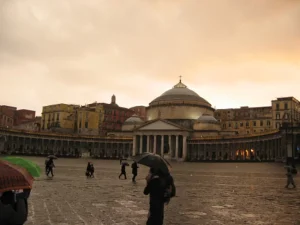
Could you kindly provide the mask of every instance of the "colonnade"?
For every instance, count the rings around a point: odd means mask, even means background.
[[[138,134],[133,136],[133,155],[141,154],[144,152],[148,152],[158,154],[165,157],[168,157],[176,159],[181,159],[185,160],[187,155],[187,136],[185,135],[160,134],[157,135],[153,134]]]
[[[267,138],[260,140],[250,140],[222,141],[211,143],[213,142],[189,141],[188,144],[188,155],[187,160],[191,161],[208,160],[255,160],[259,161],[264,160],[274,160],[277,158],[281,158],[286,157],[286,151],[283,145],[282,138],[280,135],[279,137]]]
[[[91,156],[102,158],[111,158],[128,157],[145,152],[150,152],[155,153],[167,158],[173,159],[190,161],[213,160],[272,160],[287,157],[287,149],[288,143],[292,142],[292,149],[297,150],[300,145],[300,127],[298,132],[291,138],[291,134],[288,134],[288,141],[286,141],[286,135],[281,134],[251,138],[237,139],[239,138],[228,139],[206,140],[202,139],[198,140],[188,137],[187,133],[173,131],[159,132],[136,132],[132,138],[123,138],[119,137],[107,138],[89,138],[56,136],[46,135],[36,135],[17,133],[0,132],[0,154],[3,153],[31,155],[40,155],[55,154],[63,156],[78,156],[85,152],[89,152]]]
[[[55,154],[59,156],[68,156],[79,157],[81,154],[86,152],[90,154],[90,156],[102,158],[111,158],[128,157],[132,155],[132,140],[105,139],[93,140],[79,140],[52,138],[44,138],[25,136],[7,136],[6,141],[0,144],[0,152],[5,153],[25,155],[42,155]]]

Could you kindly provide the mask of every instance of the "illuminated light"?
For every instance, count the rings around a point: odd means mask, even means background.
[[[251,148],[251,152],[254,152],[253,148],[252,150]]]

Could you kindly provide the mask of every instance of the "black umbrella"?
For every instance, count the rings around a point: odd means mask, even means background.
[[[46,158],[52,159],[56,159],[58,158],[54,155],[50,155]]]
[[[136,162],[136,163],[141,164],[147,166],[151,168],[157,169],[164,173],[164,174],[168,174],[169,172],[169,167],[171,167],[171,166],[168,161],[167,161],[159,155],[151,153],[143,153],[143,154],[133,157]]]

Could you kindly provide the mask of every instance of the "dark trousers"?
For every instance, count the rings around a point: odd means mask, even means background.
[[[138,174],[133,174],[132,181],[135,182],[136,180],[135,179],[137,175]]]
[[[47,172],[47,176],[49,176],[50,172],[53,178],[54,175],[53,172],[53,168],[51,167],[49,167]]]
[[[296,186],[294,182],[293,176],[287,176],[287,183],[286,188],[287,186],[288,188],[291,183],[295,188]]]
[[[163,203],[151,204],[150,203],[150,208],[148,218],[146,225],[163,225],[164,215],[164,203],[162,202]]]
[[[119,180],[123,174],[126,180],[127,179],[126,174],[126,172],[122,171],[120,175],[119,176]]]

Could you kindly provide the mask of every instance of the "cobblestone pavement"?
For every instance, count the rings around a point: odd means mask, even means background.
[[[174,163],[172,171],[176,184],[178,197],[173,198],[165,211],[165,225],[211,224],[215,225],[220,224],[262,224],[283,225],[300,224],[300,187],[295,189],[285,189],[285,172],[282,164],[232,163]],[[140,169],[137,184],[131,183],[131,169],[127,168],[128,180],[119,180],[120,165],[118,161],[93,160],[96,171],[95,179],[87,179],[84,175],[87,159],[60,159],[56,161],[55,175],[54,179],[48,179],[44,176],[36,180],[29,204],[30,211],[27,225],[75,225],[79,224],[94,225],[124,225],[145,224],[148,206],[148,197],[142,194],[145,183],[144,178],[149,170],[145,166]],[[43,167],[44,159],[40,158],[30,158]]]

